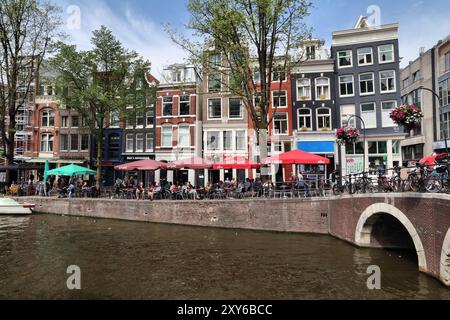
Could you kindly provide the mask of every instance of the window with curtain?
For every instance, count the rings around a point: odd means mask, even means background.
[[[179,136],[178,141],[178,146],[181,147],[190,147],[191,143],[190,128],[189,124],[180,124],[178,128],[178,132]]]

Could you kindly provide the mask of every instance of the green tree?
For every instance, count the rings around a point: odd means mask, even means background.
[[[267,155],[267,133],[276,111],[270,114],[271,86],[274,81],[280,83],[279,90],[281,90],[282,77],[273,78],[274,74],[287,74],[291,68],[301,63],[303,57],[297,53],[301,42],[310,37],[311,32],[304,22],[304,18],[309,14],[309,10],[312,4],[306,0],[189,0],[188,8],[192,17],[188,26],[194,33],[194,37],[187,37],[177,33],[168,28],[169,33],[173,41],[190,53],[191,59],[202,66],[205,73],[219,72],[223,74],[222,79],[230,79],[230,84],[226,84],[232,94],[241,96],[257,132],[258,143],[260,148],[260,157],[264,159]],[[225,58],[219,63],[208,60],[210,52],[221,52]],[[255,74],[259,75],[260,82],[255,81]]]
[[[146,61],[135,52],[126,49],[104,25],[98,30],[94,31],[91,41],[93,48],[88,51],[77,51],[76,46],[59,43],[57,55],[50,59],[50,64],[58,75],[57,82],[59,87],[64,88],[59,96],[60,101],[67,108],[74,110],[85,119],[86,126],[95,138],[96,144],[97,189],[100,189],[104,144],[104,134],[106,129],[110,127],[113,116],[123,118],[130,118],[137,112],[143,112],[149,104],[154,99],[155,91],[149,87],[146,78],[150,68],[150,62]]]
[[[35,78],[46,55],[54,50],[55,41],[64,35],[60,32],[61,22],[59,8],[47,2],[36,0],[0,0],[0,133],[7,165],[13,164],[15,155],[16,123],[16,118],[19,108],[33,101]],[[7,169],[6,176],[7,185],[11,184],[11,172]]]

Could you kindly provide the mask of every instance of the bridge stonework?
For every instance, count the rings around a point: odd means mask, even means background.
[[[439,279],[450,287],[450,196],[446,195],[411,194],[391,194],[387,195],[361,195],[338,197],[329,202],[329,222],[330,234],[336,237],[362,247],[407,248],[404,235],[409,235],[410,244],[417,252],[419,267],[421,271]]]

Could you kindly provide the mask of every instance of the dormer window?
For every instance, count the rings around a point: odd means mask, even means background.
[[[172,73],[172,82],[176,82],[177,83],[182,81],[182,72],[177,70],[173,70]]]
[[[314,46],[307,46],[306,49],[307,60],[315,60],[316,56],[316,47]]]

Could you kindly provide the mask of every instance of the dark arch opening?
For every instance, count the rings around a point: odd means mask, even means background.
[[[402,252],[405,257],[414,261],[418,260],[416,249],[413,240],[404,225],[395,217],[389,214],[384,213],[380,213],[373,216],[367,220],[366,225],[371,226],[370,246],[375,247],[382,248],[398,252]]]

